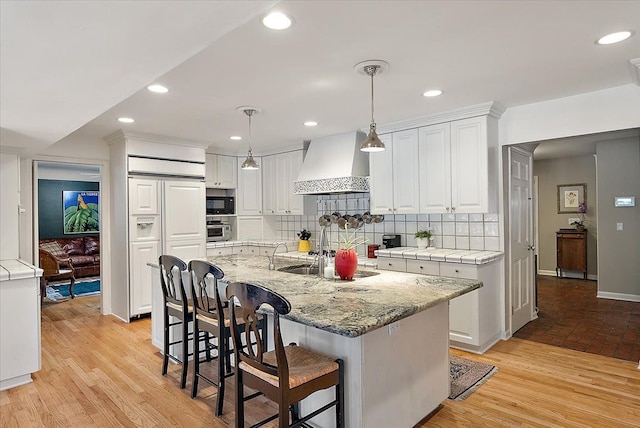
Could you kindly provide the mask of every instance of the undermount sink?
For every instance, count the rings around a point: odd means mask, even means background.
[[[305,265],[299,265],[287,266],[279,268],[278,271],[282,272],[295,274],[302,275],[318,275],[318,267],[316,266],[311,267],[307,264]],[[379,272],[371,271],[356,271],[353,276],[353,279],[363,278],[372,276],[379,275]]]

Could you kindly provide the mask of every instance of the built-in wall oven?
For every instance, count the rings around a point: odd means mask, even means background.
[[[227,223],[225,223],[218,219],[213,218],[216,216],[207,215],[207,242],[227,241],[231,239],[231,226]]]

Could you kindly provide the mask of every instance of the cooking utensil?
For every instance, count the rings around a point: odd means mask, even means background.
[[[325,214],[325,215],[320,216],[319,221],[320,226],[327,227],[325,226],[330,226],[332,222],[330,216]]]
[[[375,223],[379,223],[383,221],[384,219],[384,215],[374,215],[373,218],[373,222]]]
[[[347,220],[343,217],[339,217],[337,221],[338,226],[340,229],[344,229],[346,224],[347,224]]]
[[[369,224],[371,223],[373,218],[369,211],[367,211],[363,214],[362,218],[364,222],[364,223]]]
[[[341,217],[341,215],[337,212],[333,212],[331,215],[331,219],[332,223],[336,224]]]
[[[349,217],[347,220],[348,223],[350,228],[353,229],[357,229],[359,226],[359,222],[358,218],[355,217],[357,216],[349,216]]]

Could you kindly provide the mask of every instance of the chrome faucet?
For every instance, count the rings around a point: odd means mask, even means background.
[[[275,270],[275,263],[274,265],[275,256],[277,249],[282,245],[284,245],[287,253],[289,251],[286,243],[278,243],[275,247],[271,256],[272,257],[267,256],[269,259],[269,270]]]
[[[320,231],[320,235],[318,241],[318,251],[317,258],[318,270],[318,274],[322,279],[324,276],[324,270],[325,264],[324,251],[327,244],[326,226],[322,226]],[[329,252],[327,249],[327,255]]]

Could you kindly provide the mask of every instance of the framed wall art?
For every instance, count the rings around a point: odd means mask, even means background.
[[[94,233],[99,232],[99,191],[63,191],[63,220],[64,234]]]
[[[558,214],[571,213],[579,213],[579,205],[582,203],[586,204],[586,183],[578,183],[576,184],[562,184],[557,186],[557,192]]]

